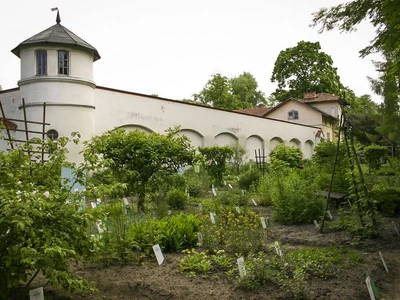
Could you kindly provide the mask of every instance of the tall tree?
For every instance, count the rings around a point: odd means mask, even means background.
[[[360,50],[360,55],[364,57],[372,53],[380,52],[386,61],[376,64],[377,69],[381,75],[377,80],[372,80],[373,89],[384,98],[384,112],[385,118],[382,130],[387,134],[391,135],[396,139],[400,139],[395,133],[399,131],[400,123],[399,117],[400,73],[400,48],[397,43],[400,39],[400,21],[399,14],[400,0],[357,0],[329,8],[323,8],[313,14],[312,27],[320,26],[319,32],[332,30],[336,28],[344,32],[352,32],[360,22],[366,19],[376,28],[376,35],[369,45]]]
[[[305,41],[299,41],[296,47],[288,48],[280,52],[276,60],[271,78],[271,82],[278,82],[278,87],[273,94],[279,102],[285,101],[289,98],[302,98],[304,92],[310,91],[323,92],[335,94],[339,94],[342,87],[336,68],[333,67],[333,60],[329,55],[321,51],[321,47],[319,42],[314,43]]]
[[[232,109],[250,108],[255,107],[260,103],[265,103],[266,101],[264,94],[258,88],[258,84],[253,75],[247,72],[245,72],[237,77],[229,78],[218,73],[213,75],[202,90],[198,94],[194,94],[194,100],[208,106],[225,109],[234,110]]]

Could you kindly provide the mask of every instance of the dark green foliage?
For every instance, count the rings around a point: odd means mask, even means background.
[[[284,224],[311,223],[315,220],[320,219],[323,213],[323,206],[324,204],[323,197],[317,192],[318,190],[313,178],[314,174],[311,170],[307,168],[303,170],[281,171],[276,171],[265,176],[270,176],[273,178],[268,181],[269,185],[269,195],[274,207],[274,216],[276,220]]]
[[[212,75],[212,79],[210,79],[200,93],[194,95],[195,102],[208,106],[224,109],[234,110],[235,109],[250,108],[255,107],[260,103],[265,103],[265,97],[263,93],[258,90],[258,84],[253,76],[249,72],[245,72],[237,77],[235,77],[230,79],[220,74],[216,74]]]
[[[239,176],[239,187],[242,189],[249,190],[251,186],[256,186],[261,176],[260,171],[255,167],[251,169],[250,169],[243,173]]]
[[[248,202],[248,197],[246,194],[239,190],[235,189],[229,189],[225,191],[218,191],[218,194],[216,200],[219,203],[224,205],[237,206],[246,206]]]
[[[198,197],[205,196],[208,194],[210,185],[211,185],[212,179],[207,173],[203,167],[199,165],[198,166],[192,167],[185,171],[183,175],[187,182],[187,190],[191,198],[192,197]]]
[[[86,162],[85,168],[88,170],[109,169],[117,181],[127,184],[129,194],[138,194],[138,210],[144,210],[144,205],[145,195],[150,185],[154,188],[160,182],[160,178],[169,176],[176,173],[181,168],[193,163],[195,156],[195,151],[190,144],[190,140],[185,136],[180,136],[176,134],[179,128],[175,128],[168,131],[168,134],[164,135],[157,133],[147,133],[137,130],[128,132],[121,128],[115,130],[107,131],[103,135],[94,137],[85,145],[84,151],[84,155]]]
[[[368,162],[370,168],[375,169],[375,170],[379,169],[382,163],[385,159],[389,150],[385,147],[376,145],[372,145],[364,148],[364,153]]]
[[[400,192],[399,181],[397,181],[397,184],[391,184],[386,181],[384,181],[379,184],[374,185],[373,189],[370,192],[370,196],[373,200],[377,201],[378,209],[384,213],[392,216],[400,214]]]
[[[333,67],[333,60],[329,55],[321,51],[320,42],[312,43],[313,42],[299,41],[296,47],[288,48],[280,52],[276,60],[271,78],[271,82],[278,82],[278,87],[273,94],[276,100],[282,102],[290,98],[302,99],[304,92],[312,91],[336,94],[340,94],[340,90],[343,86],[337,73],[337,69]]]
[[[287,146],[282,143],[282,144],[278,145],[270,154],[271,164],[279,163],[291,168],[299,167],[301,165],[302,157],[302,153],[300,149],[288,146]]]
[[[205,169],[208,173],[213,179],[216,186],[221,186],[223,177],[223,173],[224,173],[226,169],[227,163],[231,158],[233,154],[233,152],[231,148],[227,146],[214,146],[210,147],[199,147],[199,151],[204,157],[203,165]]]
[[[167,192],[166,196],[166,200],[169,206],[172,208],[181,210],[184,209],[186,204],[188,200],[188,196],[186,192],[180,189],[176,189],[178,188],[174,189],[173,189]]]

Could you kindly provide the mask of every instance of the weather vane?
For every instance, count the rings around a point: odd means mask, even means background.
[[[59,11],[58,7],[53,7],[55,8],[51,8],[52,13],[53,11],[57,11],[57,14],[56,21],[58,25],[61,21],[60,14],[59,16]]]

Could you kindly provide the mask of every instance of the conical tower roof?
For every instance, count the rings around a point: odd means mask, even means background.
[[[40,44],[50,44],[48,43],[57,44],[62,44],[66,45],[79,47],[92,52],[93,54],[93,62],[101,58],[98,52],[95,48],[85,41],[68,29],[60,24],[61,20],[60,19],[59,14],[57,14],[57,23],[43,31],[29,38],[21,43],[10,52],[14,53],[16,56],[20,57],[20,52],[23,47],[27,45]]]

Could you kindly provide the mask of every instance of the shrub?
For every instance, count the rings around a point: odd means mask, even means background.
[[[307,169],[302,170],[294,170],[288,174],[284,173],[277,173],[273,182],[271,185],[271,190],[270,194],[272,202],[274,206],[274,216],[276,220],[284,224],[305,223],[311,223],[312,221],[321,217],[323,212],[323,197],[317,193],[317,187],[313,180],[313,174]]]
[[[178,209],[184,209],[185,206],[188,200],[188,196],[187,193],[179,189],[171,189],[173,190],[168,191],[166,195],[166,200],[168,204],[171,208]]]
[[[258,169],[256,168],[252,168],[240,175],[239,180],[239,187],[242,189],[249,190],[252,185],[257,185],[260,178],[260,173]]]
[[[378,209],[387,214],[392,216],[400,214],[400,187],[397,185],[391,185],[386,182],[379,183],[381,184],[376,184],[370,192],[370,197],[376,201],[378,205]]]
[[[371,145],[364,148],[364,153],[367,159],[370,168],[375,169],[375,170],[379,169],[382,162],[386,157],[388,152],[388,151],[387,147],[375,145]]]
[[[225,191],[219,191],[216,199],[219,204],[235,206],[246,206],[248,202],[248,198],[246,194],[239,190],[229,189]]]
[[[282,143],[283,144],[278,145],[270,154],[271,163],[273,164],[277,161],[283,162],[287,167],[294,168],[300,166],[302,159],[302,153],[300,149],[288,146]]]

